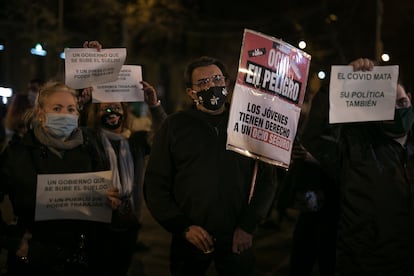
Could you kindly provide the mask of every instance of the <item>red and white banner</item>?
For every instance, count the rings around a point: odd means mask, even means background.
[[[303,51],[281,40],[251,30],[245,29],[241,51],[237,79],[233,92],[228,129],[227,149],[283,167],[289,167],[293,142],[295,138],[302,104],[304,99],[306,88],[311,56]]]

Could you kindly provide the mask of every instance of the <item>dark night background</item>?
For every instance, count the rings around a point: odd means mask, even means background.
[[[299,0],[281,1],[257,0],[253,1],[183,0],[92,0],[84,1],[76,0],[30,1],[16,0],[10,1],[0,0],[0,43],[6,46],[0,53],[0,86],[12,87],[16,93],[24,91],[29,80],[36,77],[47,79],[63,80],[65,62],[58,57],[65,47],[81,47],[84,40],[100,40],[105,48],[126,47],[128,52],[126,64],[142,64],[144,79],[157,86],[168,112],[172,112],[184,103],[183,70],[190,59],[202,55],[211,55],[221,59],[228,65],[231,77],[236,76],[243,32],[247,28],[281,39],[295,46],[299,40],[305,40],[308,46],[304,50],[312,56],[310,76],[321,70],[329,70],[331,65],[346,64],[360,56],[378,60],[380,52],[386,52],[392,57],[388,64],[400,64],[400,74],[409,91],[414,89],[411,46],[414,23],[414,0],[317,0],[311,1]],[[30,50],[39,41],[49,53],[45,58],[31,55]]]

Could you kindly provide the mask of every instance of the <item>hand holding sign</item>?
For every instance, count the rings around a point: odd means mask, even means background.
[[[353,66],[353,71],[372,71],[375,65],[373,61],[369,59],[365,58],[360,58],[356,60],[351,62],[350,65]]]
[[[144,95],[144,99],[148,106],[151,107],[156,106],[160,103],[159,102],[156,91],[153,86],[151,86],[148,82],[142,81],[141,82],[142,86],[143,84]]]
[[[102,46],[100,42],[98,41],[85,41],[83,45],[84,48],[93,48],[97,49],[98,53],[102,48]]]

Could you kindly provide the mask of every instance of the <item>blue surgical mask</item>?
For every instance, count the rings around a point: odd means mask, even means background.
[[[53,135],[58,138],[65,138],[69,137],[72,132],[78,127],[78,115],[67,114],[47,113],[46,114],[46,119],[45,126],[48,131]]]

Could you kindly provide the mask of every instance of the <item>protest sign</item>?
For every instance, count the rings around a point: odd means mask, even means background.
[[[144,93],[142,84],[140,83],[142,80],[142,71],[141,66],[135,65],[123,65],[116,81],[106,83],[93,86],[92,98],[92,102],[96,103],[103,102],[140,102],[144,101]]]
[[[35,221],[47,220],[68,219],[86,220],[104,222],[111,222],[112,210],[107,203],[107,198],[106,194],[111,185],[112,171],[100,171],[98,172],[71,174],[46,174],[38,175],[37,182],[37,197],[35,215]]]
[[[245,29],[240,58],[237,78],[232,98],[228,130],[227,149],[277,165],[284,167],[288,167],[290,163],[291,152],[297,129],[301,108],[304,98],[308,75],[310,60],[310,55],[296,48],[281,40],[253,31]]]
[[[353,71],[353,66],[331,66],[331,72],[329,94],[330,101],[329,122],[334,123],[369,121],[393,120],[396,96],[396,90],[398,78],[398,65],[391,66],[375,66],[372,71]]]
[[[114,81],[116,80],[123,64],[124,64],[126,57],[126,48],[103,49],[99,51],[97,49],[89,48],[67,48],[65,51],[65,84],[75,89],[80,89],[103,83]]]

